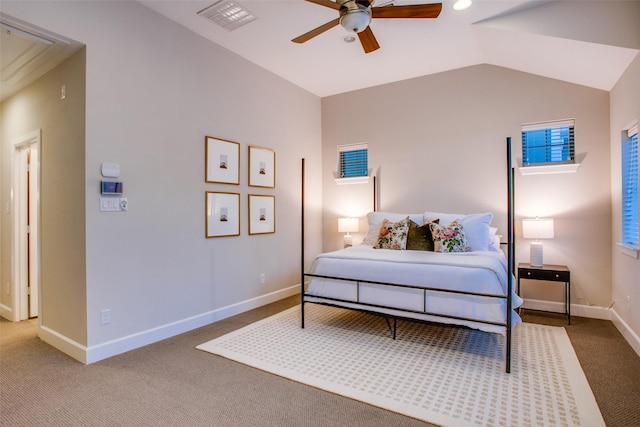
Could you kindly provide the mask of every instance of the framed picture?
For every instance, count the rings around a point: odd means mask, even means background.
[[[236,142],[224,140],[206,135],[205,140],[205,156],[206,160],[205,173],[205,181],[211,183],[239,184],[239,168],[240,144]]]
[[[240,222],[239,218],[240,206],[240,197],[239,193],[206,192],[206,238],[214,237],[237,236],[240,234]]]
[[[273,150],[257,147],[249,146],[248,150],[249,168],[249,186],[275,188],[275,153]]]
[[[250,194],[248,197],[249,213],[249,234],[262,234],[275,233],[275,196],[265,195],[254,195]]]

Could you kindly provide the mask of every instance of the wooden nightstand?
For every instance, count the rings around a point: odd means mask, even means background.
[[[517,292],[520,296],[520,280],[522,279],[551,281],[556,282],[563,282],[565,285],[565,313],[567,316],[569,325],[571,324],[570,305],[570,271],[567,266],[561,265],[544,265],[541,267],[534,267],[527,263],[518,263]]]

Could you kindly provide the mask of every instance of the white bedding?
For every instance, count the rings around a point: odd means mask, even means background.
[[[479,251],[459,253],[437,253],[425,251],[410,251],[374,249],[366,244],[319,255],[313,263],[308,273],[359,280],[384,282],[434,288],[477,292],[495,295],[506,295],[507,283],[507,270],[505,257],[501,251]],[[310,277],[305,301],[323,302],[323,298],[336,298],[347,302],[336,303],[344,307],[358,308],[358,302],[391,308],[360,307],[369,310],[394,315],[445,323],[463,325],[489,332],[506,333],[503,326],[482,323],[471,320],[452,319],[401,311],[406,310],[423,311],[491,322],[506,322],[506,299],[427,291],[426,304],[421,289],[403,289],[372,284],[360,284],[359,293],[355,281],[349,281]],[[514,309],[521,305],[522,301],[512,289],[512,303]],[[512,327],[522,322],[515,310],[512,314]]]

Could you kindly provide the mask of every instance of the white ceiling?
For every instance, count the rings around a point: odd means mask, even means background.
[[[303,44],[294,43],[290,40],[337,17],[338,11],[301,0],[239,0],[257,19],[231,32],[196,14],[217,0],[151,0],[140,3],[256,64],[321,97],[478,64],[492,64],[609,91],[640,50],[640,0],[580,0],[562,1],[538,0],[475,0],[471,8],[460,12],[452,9],[453,0],[444,0],[441,15],[436,19],[374,19],[371,26],[381,48],[369,54],[364,53],[358,41],[348,44],[343,41],[346,32],[340,25]],[[39,77],[79,49],[82,45],[0,14],[3,26],[0,42],[2,46],[0,101]],[[429,3],[429,0],[396,0],[396,5]],[[389,0],[379,0],[380,5]]]
[[[196,14],[217,0],[196,1],[181,0],[177,1],[140,1],[144,5],[260,66],[321,97],[478,64],[492,64],[609,91],[640,50],[640,35],[637,24],[640,20],[640,8],[609,0],[564,2],[532,0],[477,0],[465,11],[452,10],[453,0],[444,0],[441,15],[436,19],[374,19],[371,26],[381,48],[369,54],[364,53],[358,41],[349,44],[342,40],[347,33],[340,25],[303,44],[295,44],[290,40],[339,16],[336,10],[300,0],[237,0],[258,19],[230,32]],[[395,5],[433,3],[428,0],[396,0]]]

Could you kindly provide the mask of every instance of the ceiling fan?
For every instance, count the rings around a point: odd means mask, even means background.
[[[339,17],[304,34],[291,40],[296,43],[303,43],[340,24],[349,31],[357,33],[365,53],[369,53],[379,49],[379,45],[369,25],[372,19],[383,18],[437,18],[442,10],[442,3],[397,6],[391,5],[385,5],[378,7],[373,7],[374,0],[306,0],[306,1],[334,9],[339,11]]]

